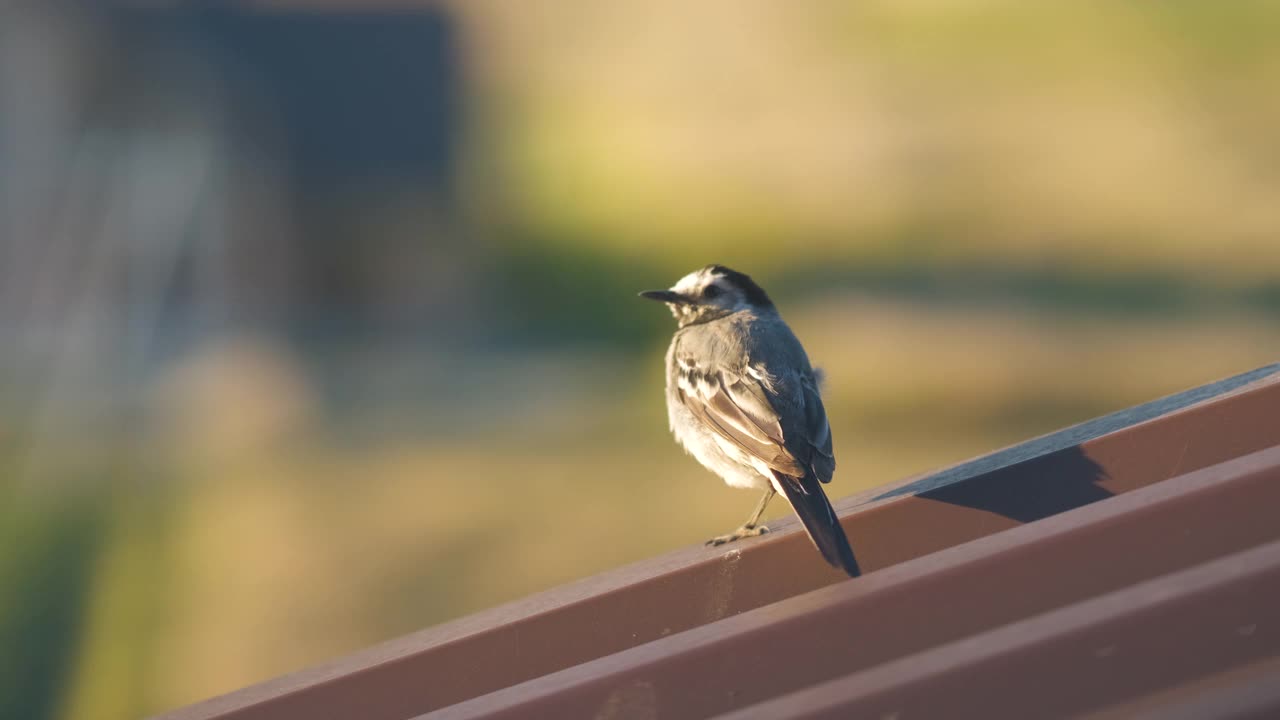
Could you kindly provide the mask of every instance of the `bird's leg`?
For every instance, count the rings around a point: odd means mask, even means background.
[[[776,489],[770,485],[747,521],[742,527],[748,529],[759,529],[763,532],[767,532],[767,529],[758,525],[759,520],[766,509],[769,502],[776,493]]]
[[[704,544],[717,546],[746,537],[761,535],[769,532],[768,528],[758,523],[769,502],[776,493],[775,489],[770,485],[746,523],[731,533],[714,537]]]

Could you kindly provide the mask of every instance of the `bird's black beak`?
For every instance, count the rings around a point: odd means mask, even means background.
[[[690,299],[683,295],[669,290],[649,290],[639,293],[639,296],[648,299],[675,304],[686,304],[690,302]]]

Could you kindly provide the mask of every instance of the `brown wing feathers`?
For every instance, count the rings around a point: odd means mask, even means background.
[[[693,415],[714,432],[774,469],[785,473],[796,474],[802,473],[803,469],[785,446],[781,425],[776,414],[762,397],[756,403],[748,396],[749,388],[742,386],[740,380],[727,383],[721,374],[703,374],[692,368],[682,368],[678,383],[680,398]]]

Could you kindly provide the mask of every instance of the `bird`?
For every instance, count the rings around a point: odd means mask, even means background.
[[[666,398],[670,428],[678,443],[703,466],[721,477],[730,487],[759,489],[765,493],[745,523],[730,533],[711,538],[706,544],[716,546],[769,532],[759,519],[775,494],[782,493],[797,513],[815,547],[829,564],[855,578],[860,574],[858,562],[822,485],[832,480],[835,468],[831,429],[819,390],[821,374],[812,367],[806,352],[765,291],[750,276],[715,263],[685,275],[669,289],[642,291],[640,297],[665,303],[678,323],[666,356]]]

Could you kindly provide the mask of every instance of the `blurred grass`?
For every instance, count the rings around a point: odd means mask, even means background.
[[[155,486],[155,476],[143,482],[133,472],[114,479],[115,493],[95,506],[92,518],[102,529],[100,551],[84,558],[92,561],[92,567],[82,568],[89,592],[77,621],[82,625],[74,666],[60,700],[58,717],[128,718],[155,708],[153,688],[168,658],[157,653],[157,639],[171,631],[171,606],[174,555],[168,550],[174,537],[173,515],[181,503],[162,486]],[[42,717],[35,713],[21,717]]]
[[[631,259],[661,258],[675,267],[697,266],[710,254],[744,265],[787,262],[798,255],[850,266],[890,253],[960,263],[1182,274],[1226,280],[1269,278],[1280,257],[1277,163],[1280,101],[1262,89],[1280,82],[1280,62],[1264,31],[1280,28],[1280,10],[1272,3],[1242,3],[1205,10],[1188,3],[1136,6],[1096,2],[1029,7],[1006,0],[974,3],[818,3],[801,12],[765,3],[736,4],[730,24],[716,5],[680,10],[680,29],[671,25],[671,3],[617,4],[591,11],[591,23],[567,21],[584,8],[573,1],[499,13],[469,8],[483,46],[504,49],[483,59],[487,81],[505,102],[484,137],[512,178],[511,201],[520,219],[558,242],[604,247]]]
[[[63,709],[65,689],[73,678],[81,647],[81,632],[86,609],[91,603],[91,569],[103,543],[101,527],[106,518],[89,498],[13,502],[13,488],[5,487],[6,502],[0,508],[0,649],[0,718],[50,718]]]

